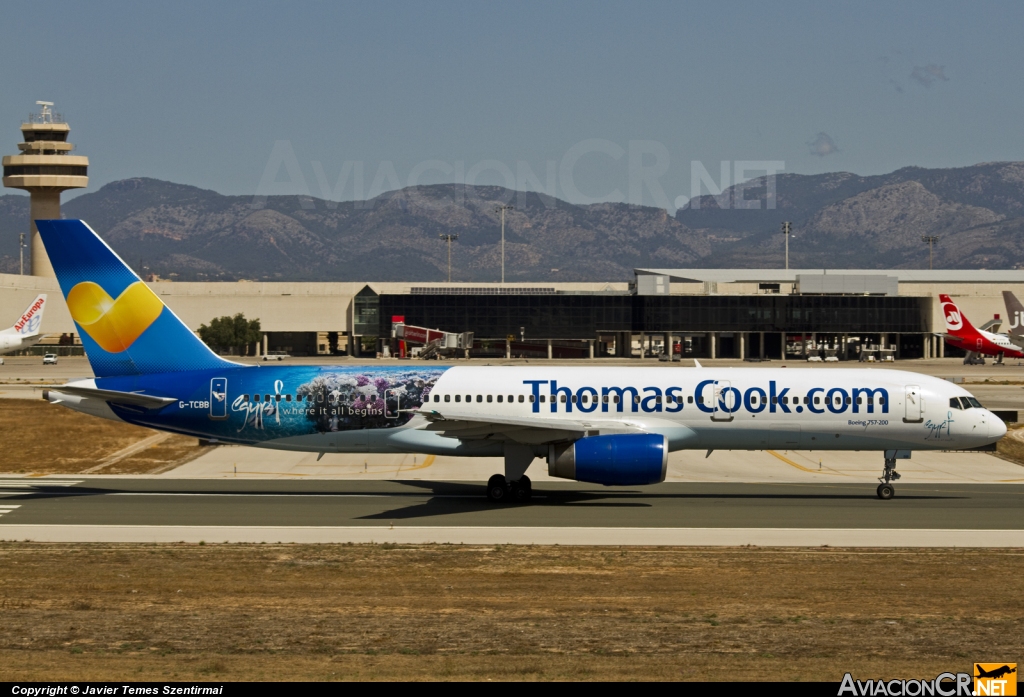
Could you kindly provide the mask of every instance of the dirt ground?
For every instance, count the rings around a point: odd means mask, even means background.
[[[94,467],[119,451],[158,433],[150,429],[94,417],[39,400],[3,399],[0,403],[0,434],[3,446],[0,456],[0,473],[66,474],[77,473]],[[100,474],[144,473],[165,470],[193,459],[208,450],[210,446],[200,447],[197,439],[170,434],[166,439],[94,472]]]
[[[56,545],[7,543],[0,545],[0,655],[5,680],[490,679],[677,679],[835,680],[848,670],[861,677],[933,677],[941,671],[967,671],[974,661],[1019,661],[1024,645],[1024,550],[833,550],[413,546],[377,545]]]

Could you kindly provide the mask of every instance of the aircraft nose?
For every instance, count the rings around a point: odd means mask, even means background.
[[[1001,419],[991,412],[988,412],[987,418],[989,430],[989,436],[994,439],[1002,438],[1007,433],[1007,428],[1002,419]]]

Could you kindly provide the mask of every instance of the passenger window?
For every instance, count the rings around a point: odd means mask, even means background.
[[[459,403],[460,401],[461,403],[461,395],[455,395],[455,402]]]
[[[493,399],[492,395],[487,395],[486,401],[489,403],[490,403],[494,400]]]
[[[692,394],[691,396],[688,396],[687,399],[688,403],[692,404],[694,401]]]
[[[546,396],[544,395],[540,395],[539,400],[541,403],[545,403],[546,400]]]
[[[466,395],[466,402],[472,402],[472,395]]]
[[[508,400],[510,403],[515,401],[514,396],[515,395],[508,395]],[[521,394],[519,397],[519,402],[523,402],[523,397]]]
[[[445,396],[444,394],[444,402],[450,402],[450,398],[451,396],[446,394]]]
[[[859,405],[863,404],[863,399],[859,397],[858,396],[856,403]]]
[[[497,402],[499,403],[503,403],[503,395],[497,395]]]
[[[620,400],[619,396],[618,395],[614,395],[616,396],[613,396],[613,403],[618,404]]]
[[[697,397],[699,403],[702,404],[704,403],[704,399],[703,395],[701,395]],[[692,403],[692,396],[691,398],[690,397]]]
[[[581,403],[587,404],[589,401],[589,395],[585,394],[581,396],[580,395],[580,399]]]
[[[276,395],[275,396],[275,400],[276,402],[280,402],[282,398],[282,395],[278,394]]]
[[[564,404],[565,403],[567,402],[567,398],[566,395],[562,394],[559,401]]]
[[[483,401],[483,395],[477,395],[476,400],[477,403],[482,403]]]
[[[656,403],[662,403],[662,397],[661,395],[657,395],[656,398]]]
[[[816,396],[814,398],[814,404],[820,404],[820,397]]]
[[[248,402],[249,401],[250,395],[246,394],[245,396],[244,394],[244,401]]]
[[[756,395],[751,395],[751,396],[750,400],[752,405],[757,405],[758,403],[758,396]]]
[[[781,398],[783,404],[788,404],[788,397],[784,396]]]
[[[773,404],[777,404],[778,402],[778,397],[773,397],[772,396],[771,401]]]
[[[885,405],[886,401],[886,398],[884,397],[880,397],[879,400],[879,404],[881,405]]]
[[[950,408],[957,409],[961,409],[959,398],[955,397],[949,398],[949,404]]]
[[[609,403],[609,396],[607,395],[603,395],[602,398],[603,403],[605,403],[605,404]]]
[[[845,399],[845,403],[848,405],[851,404],[851,399],[850,397],[846,397]]]
[[[318,403],[322,404],[324,400],[324,396],[323,393],[318,393],[316,399],[317,403]]]
[[[570,400],[573,404],[577,403],[577,395],[572,395]]]
[[[529,394],[529,402],[531,403],[535,402],[535,396],[531,394],[530,396]],[[519,395],[519,401],[523,403],[523,395]]]
[[[271,400],[271,395],[269,394],[265,394],[264,397],[264,401],[266,402],[270,402]]]
[[[261,397],[258,393],[254,395],[253,400],[254,402],[258,402],[261,401]]]
[[[635,403],[639,404],[641,400],[639,395],[634,395],[634,400],[633,398],[634,403]]]

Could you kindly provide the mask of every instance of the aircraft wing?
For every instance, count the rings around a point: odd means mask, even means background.
[[[541,444],[574,440],[584,436],[610,432],[623,433],[641,433],[645,431],[642,425],[604,419],[588,419],[583,413],[577,418],[552,419],[540,416],[529,418],[482,417],[476,414],[462,412],[429,410],[420,409],[413,412],[428,420],[426,430],[436,432],[445,437],[457,438],[461,440],[510,440],[522,443]]]
[[[148,409],[159,409],[177,401],[176,398],[149,395],[137,392],[126,392],[101,389],[93,387],[69,385],[55,386],[52,391],[83,397],[89,397],[116,404],[140,407]]]

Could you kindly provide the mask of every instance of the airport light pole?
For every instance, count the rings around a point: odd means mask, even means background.
[[[792,226],[792,222],[782,222],[782,232],[785,237],[785,269],[789,270],[789,239],[791,234]]]
[[[927,242],[929,246],[929,270],[933,270],[933,244],[939,240],[939,236],[922,236],[922,241]]]
[[[500,212],[501,216],[501,283],[504,284],[505,280],[505,236],[504,232],[505,228],[505,211],[515,208],[511,205],[503,205],[495,208],[495,212]]]
[[[448,282],[451,283],[451,244],[453,240],[457,240],[460,236],[457,234],[440,234],[439,238],[447,240],[448,246]]]

